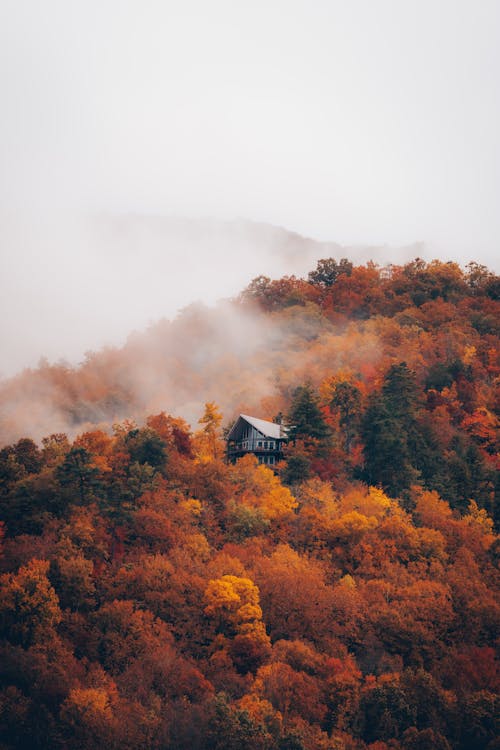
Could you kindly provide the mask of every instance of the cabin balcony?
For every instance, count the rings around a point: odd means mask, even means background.
[[[273,469],[276,464],[283,459],[282,441],[258,439],[249,439],[240,441],[229,441],[227,448],[227,458],[229,462],[233,463],[238,459],[250,453],[256,456],[259,463],[267,465]]]
[[[250,452],[254,453],[263,452],[267,453],[272,452],[277,453],[281,453],[281,445],[282,441],[259,439],[248,439],[240,441],[229,441],[227,448],[228,455],[238,453],[244,454]]]

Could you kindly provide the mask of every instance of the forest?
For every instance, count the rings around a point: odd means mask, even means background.
[[[355,265],[348,260],[325,258],[304,278],[255,278],[239,296],[210,309],[197,304],[130,337],[123,346],[88,353],[80,365],[42,363],[0,384],[0,750],[499,750],[497,660],[499,622],[498,457],[500,278],[481,264],[415,260],[401,266]],[[240,412],[287,425],[289,441],[275,472],[248,454],[233,465],[225,460],[225,436]]]

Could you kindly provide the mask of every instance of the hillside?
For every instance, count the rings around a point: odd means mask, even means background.
[[[373,466],[366,466],[366,449],[387,406],[392,413],[387,381],[391,366],[407,363],[406,388],[412,392],[407,414],[381,432],[414,430],[412,441],[410,463],[426,485],[465,507],[471,496],[492,512],[497,451],[499,279],[483,267],[472,263],[465,272],[453,263],[415,261],[401,267],[355,266],[321,260],[306,280],[291,276],[274,281],[258,276],[238,298],[212,307],[190,305],[174,321],[161,320],[144,332],[131,335],[124,347],[90,353],[79,367],[44,363],[37,370],[28,370],[0,385],[0,443],[6,444],[27,436],[38,441],[49,432],[66,432],[70,437],[97,426],[108,430],[113,423],[132,417],[142,423],[147,415],[164,411],[195,425],[207,401],[217,402],[227,423],[241,411],[270,419],[279,412],[288,413],[295,388],[310,382],[333,436],[323,458],[322,476],[363,477],[392,489]],[[338,390],[352,390],[356,414],[346,415]],[[384,449],[390,455],[392,448],[377,441],[375,461],[384,461]]]
[[[500,616],[498,597],[498,361],[499,279],[482,266],[416,260],[403,266],[381,267],[324,259],[303,279],[258,277],[235,299],[210,308],[196,305],[129,338],[124,347],[91,353],[80,367],[43,364],[1,384],[0,516],[3,534],[0,562],[0,745],[3,750],[49,748],[183,750],[488,750],[497,749],[498,683],[494,652]],[[233,466],[224,461],[224,431],[240,411],[270,420],[282,414],[291,439],[277,475],[248,455]]]

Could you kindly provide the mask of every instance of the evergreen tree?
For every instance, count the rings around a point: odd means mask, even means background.
[[[323,446],[329,442],[331,435],[330,429],[326,423],[319,405],[319,399],[310,383],[298,387],[295,391],[287,421],[290,425],[289,436],[292,441],[299,439],[306,441],[311,438],[320,442]]]
[[[311,477],[311,462],[309,458],[302,453],[294,453],[287,458],[286,468],[284,470],[282,478],[284,483],[288,485],[294,485],[305,481]]]
[[[347,381],[340,381],[335,385],[335,389],[330,403],[331,409],[339,412],[339,424],[343,434],[345,452],[350,453],[353,441],[359,430],[361,411],[361,395],[359,389],[355,386]]]
[[[365,463],[363,478],[369,485],[382,486],[391,496],[397,496],[418,480],[418,473],[412,464],[405,433],[398,421],[390,412],[381,396],[377,393],[371,400],[363,419],[362,430]]]
[[[164,469],[167,462],[166,443],[153,429],[147,427],[145,428],[132,430],[125,436],[125,445],[130,455],[131,462],[136,462],[140,464],[148,464],[153,468],[160,471]]]
[[[373,395],[363,419],[362,431],[365,461],[364,478],[369,484],[380,485],[391,495],[398,496],[419,479],[419,457],[423,441],[422,432],[418,423],[419,396],[414,376],[404,362],[390,368],[385,377],[381,393]]]
[[[414,373],[410,371],[405,361],[399,364],[391,366],[384,379],[382,390],[384,402],[393,417],[404,427],[408,430],[413,430],[418,409],[420,405],[419,393],[415,379]]]
[[[63,462],[56,470],[56,476],[61,486],[69,489],[75,492],[81,504],[92,499],[95,495],[101,489],[100,472],[91,462],[91,456],[85,448],[79,447],[73,447],[67,454]]]

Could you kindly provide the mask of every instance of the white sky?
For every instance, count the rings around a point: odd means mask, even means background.
[[[82,216],[133,213],[232,219],[240,217],[280,225],[315,238],[343,243],[400,246],[422,240],[428,256],[481,261],[498,270],[500,151],[500,0],[209,0],[0,0],[0,331],[4,373],[35,361],[40,354],[78,356],[78,352],[125,334],[126,329],[194,300],[237,291],[243,278],[219,256],[217,269],[200,242],[183,259],[167,250],[163,266],[165,299],[154,307],[138,253],[139,290],[129,263],[126,277],[120,277],[120,239],[107,246],[83,229]],[[99,256],[110,251],[115,261],[109,276],[100,277]],[[126,303],[134,293],[141,314],[126,315]],[[186,278],[185,268],[198,268],[198,277]],[[118,296],[109,293],[109,284],[123,289]]]

